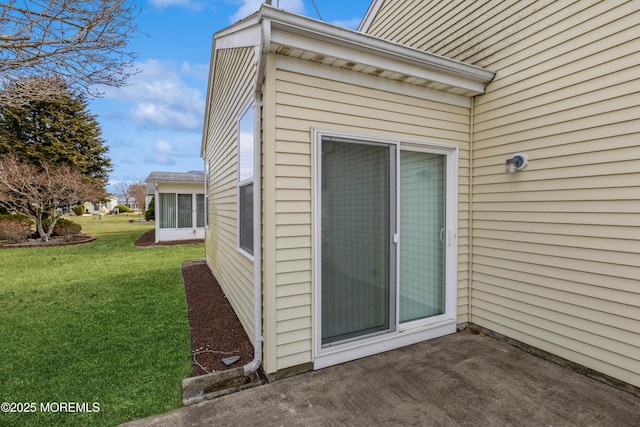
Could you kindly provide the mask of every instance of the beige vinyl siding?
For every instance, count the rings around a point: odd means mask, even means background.
[[[210,114],[207,119],[205,161],[209,164],[210,182],[210,228],[206,236],[206,259],[251,340],[253,340],[253,299],[254,283],[253,262],[237,250],[238,245],[237,228],[237,153],[238,119],[250,103],[256,70],[255,63],[255,48],[219,49],[215,57],[215,74],[213,78],[209,110]]]
[[[268,157],[274,160],[273,177],[266,173],[263,192],[274,196],[265,209],[265,224],[273,224],[274,233],[265,232],[265,287],[265,304],[275,304],[276,315],[270,319],[265,312],[265,369],[268,373],[312,361],[313,307],[312,214],[313,186],[312,129],[321,129],[368,135],[454,144],[459,146],[460,203],[459,224],[460,277],[459,312],[466,313],[467,302],[466,291],[467,249],[463,243],[468,235],[467,209],[468,195],[468,168],[469,108],[452,105],[378,90],[370,85],[358,86],[331,80],[331,76],[351,71],[333,71],[328,67],[318,64],[312,76],[278,65],[283,60],[271,54],[264,91],[276,100],[267,106],[274,109],[275,134],[265,137],[265,165]],[[273,270],[268,272],[268,266],[274,264]]]
[[[640,155],[640,2],[542,1],[540,2],[474,2],[474,7],[458,11],[454,20],[417,19],[394,33],[379,23],[370,28],[379,35],[494,70],[498,73],[485,94],[475,99],[473,181],[473,296],[471,321],[634,385],[640,386]],[[523,171],[513,175],[504,174],[505,160],[517,151],[528,154],[530,165]],[[451,13],[459,2],[445,6]],[[415,38],[419,27],[421,40]]]

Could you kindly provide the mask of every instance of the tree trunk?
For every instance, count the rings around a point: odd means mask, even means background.
[[[41,241],[46,242],[48,242],[48,234],[44,231],[42,223],[42,218],[40,217],[36,219],[36,225],[38,233],[41,238]]]

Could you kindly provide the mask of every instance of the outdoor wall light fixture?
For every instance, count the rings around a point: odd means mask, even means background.
[[[506,160],[506,173],[512,174],[518,171],[523,169],[527,166],[528,162],[527,156],[522,153],[517,153],[511,158]]]

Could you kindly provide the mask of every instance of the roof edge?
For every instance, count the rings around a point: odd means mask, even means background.
[[[373,0],[368,9],[357,30],[359,32],[366,33],[369,29],[369,28],[376,16],[384,1],[385,0]]]
[[[260,20],[269,19],[272,27],[295,33],[349,47],[381,56],[384,56],[404,62],[418,63],[422,66],[471,80],[485,86],[494,78],[495,73],[480,67],[449,58],[424,51],[355,31],[336,26],[300,15],[294,14],[263,4],[260,13]]]

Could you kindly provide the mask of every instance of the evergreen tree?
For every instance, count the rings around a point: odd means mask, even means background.
[[[99,125],[95,117],[89,113],[86,101],[82,98],[73,94],[60,79],[50,78],[50,83],[63,89],[55,99],[44,101],[32,101],[19,106],[11,105],[0,105],[0,154],[13,154],[22,160],[37,166],[44,162],[52,166],[67,164],[102,187],[106,186],[111,168],[111,162],[107,155],[108,148],[104,144]],[[10,86],[4,91],[12,91]]]
[[[145,212],[145,220],[148,221],[154,221],[155,219],[155,197],[152,197],[148,207],[146,211]]]

